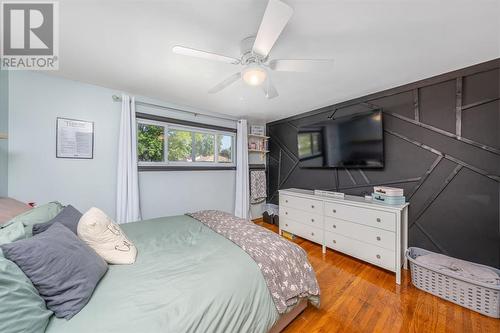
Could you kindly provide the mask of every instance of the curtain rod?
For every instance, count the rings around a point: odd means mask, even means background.
[[[135,101],[136,105],[150,106],[151,107],[160,109],[186,113],[194,115],[196,117],[200,116],[218,119],[235,122],[239,122],[239,120],[231,118],[224,117],[206,114],[185,110],[168,107],[151,103],[144,102],[140,101]],[[113,101],[118,102],[122,100],[121,96],[113,95],[112,96]]]

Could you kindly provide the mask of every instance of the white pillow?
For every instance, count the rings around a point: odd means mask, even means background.
[[[134,263],[137,255],[137,248],[127,238],[119,226],[100,209],[93,207],[84,214],[79,221],[77,229],[78,236],[108,263],[113,264],[130,264]]]

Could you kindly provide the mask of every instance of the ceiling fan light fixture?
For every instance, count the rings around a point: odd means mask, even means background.
[[[242,78],[245,83],[251,86],[258,86],[260,85],[266,80],[267,76],[267,72],[261,67],[257,65],[249,65],[243,70],[242,74]]]

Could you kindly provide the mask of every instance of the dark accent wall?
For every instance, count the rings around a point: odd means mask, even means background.
[[[403,188],[410,203],[409,216],[409,245],[500,268],[500,58],[488,62],[316,110],[267,124],[267,132],[270,137],[270,153],[268,157],[268,202],[278,203],[278,190],[293,187],[315,189],[335,190],[355,195],[371,193],[374,185],[385,185]],[[297,127],[326,119],[336,110],[335,118],[365,111],[381,106],[384,112],[385,168],[380,170],[371,169],[302,169],[298,167],[297,148]]]

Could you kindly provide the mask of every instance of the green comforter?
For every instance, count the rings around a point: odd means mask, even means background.
[[[45,333],[78,333],[83,332],[102,333],[231,332],[267,332],[279,316],[258,266],[244,251],[230,241],[219,235],[192,218],[187,216],[177,216],[149,220],[121,225],[124,231],[138,249],[137,261],[131,265],[110,265],[107,273],[100,282],[88,304],[75,316],[69,321],[52,317]]]

